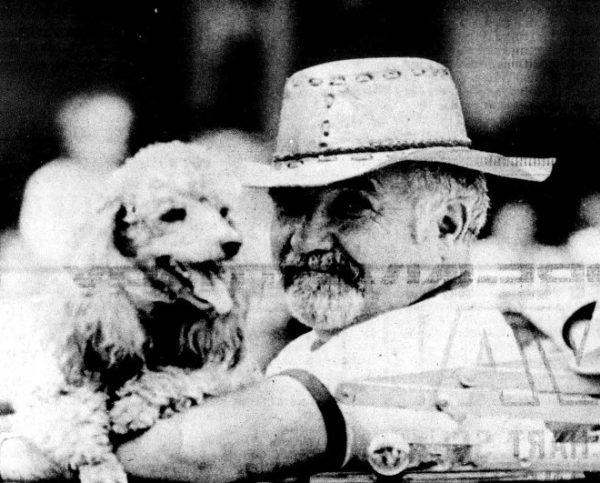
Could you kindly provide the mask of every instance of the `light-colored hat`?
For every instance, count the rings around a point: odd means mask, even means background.
[[[288,79],[285,88],[275,155],[270,165],[254,165],[246,175],[245,184],[253,187],[320,186],[351,178],[402,161],[441,162],[506,177],[542,182],[550,175],[555,158],[515,158],[471,149],[456,88],[447,68],[430,60],[415,58],[371,58],[338,61],[315,66],[298,72]]]

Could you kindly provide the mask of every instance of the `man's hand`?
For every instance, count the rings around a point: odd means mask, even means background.
[[[224,482],[257,475],[298,472],[308,468],[315,470],[315,459],[325,451],[326,435],[321,415],[314,401],[302,384],[288,377],[276,377],[239,392],[211,399],[188,411],[160,421],[140,437],[120,447],[116,453],[128,473],[142,477],[188,481],[205,481]],[[35,446],[11,433],[10,415],[0,418],[0,476],[4,479],[46,479],[56,476],[56,468]],[[45,470],[31,475],[22,473],[33,462],[37,470]],[[47,465],[39,465],[43,459]],[[15,467],[14,461],[21,461]]]
[[[327,441],[323,420],[315,402],[301,383],[288,377],[276,377],[239,392],[208,400],[197,407],[166,420],[161,420],[145,434],[119,448],[118,456],[128,472],[136,476],[187,481],[200,481],[225,482],[253,476],[297,472],[307,468],[312,463],[311,471],[315,470],[315,459],[325,451]]]

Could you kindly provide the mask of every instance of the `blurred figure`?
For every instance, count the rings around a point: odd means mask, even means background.
[[[509,203],[502,207],[497,214],[493,222],[491,233],[489,237],[476,243],[473,252],[472,259],[473,265],[505,264],[518,263],[532,263],[531,257],[533,249],[536,244],[535,239],[535,229],[536,217],[533,208],[525,203]]]
[[[536,218],[535,212],[531,206],[525,203],[512,203],[504,206],[500,211],[494,221],[492,232],[494,237],[500,241],[510,246],[517,248],[519,247],[524,248],[535,244],[535,238],[534,238]]]
[[[101,92],[80,94],[68,100],[58,112],[57,121],[63,144],[64,156],[48,163],[33,174],[27,183],[24,194],[19,223],[19,230],[26,247],[33,255],[35,264],[45,266],[68,266],[71,250],[79,228],[89,215],[92,204],[108,175],[123,161],[127,154],[129,134],[133,119],[133,112],[128,102],[119,95]]]
[[[570,237],[567,243],[567,249],[574,262],[587,264],[600,263],[600,193],[593,193],[582,199],[579,209],[579,217],[584,227],[574,232]]]
[[[580,204],[580,211],[579,215],[582,220],[586,224],[591,227],[596,227],[600,226],[600,193],[593,193],[584,198],[583,199]]]

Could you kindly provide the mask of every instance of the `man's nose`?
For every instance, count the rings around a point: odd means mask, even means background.
[[[316,250],[326,250],[331,249],[333,245],[332,228],[326,217],[321,214],[316,214],[310,217],[306,217],[296,225],[290,241],[292,247],[295,252],[306,253]]]

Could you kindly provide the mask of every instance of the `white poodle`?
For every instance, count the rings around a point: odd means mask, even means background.
[[[221,263],[235,255],[242,242],[230,215],[239,194],[238,182],[230,175],[227,166],[212,159],[201,145],[176,142],[152,145],[142,150],[117,170],[89,225],[81,232],[71,268],[56,272],[30,274],[45,281],[30,285],[42,290],[25,298],[4,295],[0,305],[0,398],[10,400],[14,408],[12,436],[40,448],[39,458],[2,460],[3,478],[31,479],[48,472],[40,466],[54,464],[58,475],[71,476],[78,474],[82,482],[125,482],[127,477],[111,448],[113,435],[122,435],[146,429],[159,419],[208,397],[232,390],[261,377],[253,364],[244,355],[240,325],[245,308],[235,295],[236,280]]]

